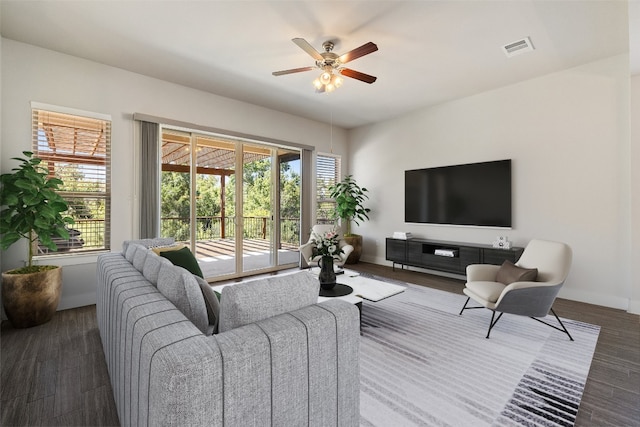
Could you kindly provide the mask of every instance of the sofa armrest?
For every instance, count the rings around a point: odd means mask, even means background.
[[[496,265],[486,264],[473,264],[467,266],[466,271],[467,282],[486,281],[495,281],[500,266]]]

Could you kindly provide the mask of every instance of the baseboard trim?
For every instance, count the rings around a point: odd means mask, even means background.
[[[596,305],[610,308],[623,310],[635,314],[640,314],[640,301],[614,296],[563,287],[560,291],[558,297],[564,299]],[[422,272],[447,277],[464,280],[464,276],[453,275],[443,272],[422,269],[415,267],[410,267],[410,271]],[[369,257],[364,255],[360,258],[365,262],[385,266],[392,266],[391,262],[385,259],[376,257]],[[400,268],[397,263],[395,268]]]
[[[62,296],[57,309],[58,311],[63,310],[80,307],[91,305],[95,305],[97,300],[97,295],[95,291],[93,292],[85,293],[78,295],[74,295]]]
[[[629,304],[628,307],[627,312],[631,314],[636,314],[640,315],[640,300],[629,300]]]

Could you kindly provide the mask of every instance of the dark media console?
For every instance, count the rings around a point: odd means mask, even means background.
[[[411,266],[457,274],[465,275],[467,266],[471,264],[490,264],[501,265],[505,259],[515,263],[523,253],[523,248],[498,249],[488,245],[469,244],[412,238],[406,240],[400,239],[386,238],[386,260],[392,261],[394,270],[396,264],[400,264],[404,269],[404,266]],[[454,256],[437,255],[436,252],[449,254]]]

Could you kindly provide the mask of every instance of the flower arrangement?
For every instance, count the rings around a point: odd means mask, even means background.
[[[343,251],[339,245],[340,238],[336,228],[321,234],[312,232],[311,239],[315,246],[314,248],[312,257],[310,261],[317,256],[328,257],[339,259],[339,254],[343,253]]]

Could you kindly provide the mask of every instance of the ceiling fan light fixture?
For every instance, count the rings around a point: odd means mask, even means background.
[[[322,84],[326,85],[330,83],[332,79],[333,74],[329,71],[325,71],[320,75],[319,79]]]
[[[317,93],[328,92],[332,92],[337,88],[341,87],[344,81],[342,75],[354,79],[370,84],[376,81],[376,77],[347,68],[342,68],[342,65],[378,50],[377,46],[373,43],[369,42],[340,56],[333,53],[334,43],[330,41],[325,42],[323,45],[325,52],[320,53],[311,45],[305,40],[301,38],[295,38],[291,40],[315,60],[315,66],[309,66],[273,72],[273,76],[279,76],[318,69],[322,70],[321,75],[312,82],[315,88]]]

